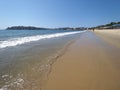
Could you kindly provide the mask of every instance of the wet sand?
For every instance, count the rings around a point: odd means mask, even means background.
[[[48,80],[44,87],[43,86],[42,90],[120,90],[120,49],[114,45],[109,43],[108,43],[100,37],[98,36],[94,33],[90,32],[86,32],[81,36],[80,37],[75,43],[70,46],[69,47],[64,55],[58,58],[56,62],[52,65],[52,69],[49,75],[48,76]]]

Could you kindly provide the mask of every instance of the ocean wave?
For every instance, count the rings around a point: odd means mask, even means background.
[[[58,33],[46,35],[41,35],[31,36],[16,38],[10,39],[5,41],[1,41],[0,44],[0,48],[12,47],[13,46],[22,45],[22,44],[34,41],[36,41],[44,39],[48,39],[58,37],[69,35],[73,34],[82,33],[86,31],[75,31],[77,32],[73,31],[75,32],[70,32]]]

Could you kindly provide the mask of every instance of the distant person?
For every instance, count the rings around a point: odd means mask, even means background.
[[[94,29],[93,27],[93,31],[94,33]]]

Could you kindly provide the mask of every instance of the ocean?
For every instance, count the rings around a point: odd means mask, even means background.
[[[0,30],[0,90],[41,90],[42,86],[43,86],[47,79],[47,77],[51,70],[51,66],[58,57],[62,55],[65,51],[67,47],[80,37],[85,31],[67,30]]]

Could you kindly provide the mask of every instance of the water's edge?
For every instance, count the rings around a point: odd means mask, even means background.
[[[28,66],[27,68],[29,68],[29,69],[25,69],[24,71],[28,70],[26,74],[26,71],[25,73],[21,73],[23,72],[16,74],[19,76],[14,79],[12,79],[12,83],[10,80],[10,83],[8,78],[8,82],[7,84],[2,86],[1,88],[0,86],[0,90],[16,90],[16,87],[19,90],[41,90],[44,86],[47,81],[49,77],[48,77],[52,70],[52,67],[54,63],[58,60],[58,58],[62,57],[67,51],[71,45],[79,39],[79,38],[77,35],[76,38],[73,39],[73,38],[67,42],[60,48],[51,55],[45,58],[45,61],[40,64],[41,63],[35,64],[34,63],[31,67],[29,64],[29,61],[28,64],[30,66],[30,69]],[[26,57],[28,57],[32,60],[33,59],[33,63],[35,59],[39,59],[38,60],[42,57],[38,58],[40,57],[36,57],[36,56],[33,52],[33,58],[29,57],[29,55]],[[6,80],[6,77],[9,77],[5,75],[2,77],[5,77]],[[42,54],[38,52],[37,54],[40,55]],[[38,51],[40,50],[38,49],[37,49],[33,48]],[[31,69],[34,69],[33,72]],[[34,65],[35,67],[32,66]],[[40,48],[39,46],[38,48]],[[27,52],[29,52],[28,50]],[[17,64],[19,64],[18,62]],[[24,69],[23,67],[22,69]],[[30,74],[32,75],[29,75]]]
[[[70,41],[59,51],[55,57],[50,60],[51,61],[50,64],[50,68],[47,74],[47,78],[45,82],[41,88],[40,90],[42,90],[42,89],[47,82],[48,78],[49,80],[49,75],[52,71],[53,65],[56,61],[57,63],[57,60],[61,57],[68,51],[69,47],[75,43],[79,38],[78,38],[76,39],[75,39],[71,41]]]

